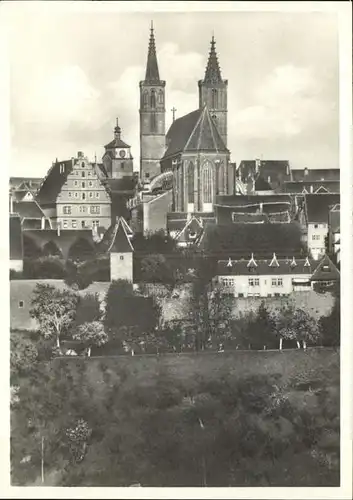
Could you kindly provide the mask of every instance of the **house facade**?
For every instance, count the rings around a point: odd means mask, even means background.
[[[57,223],[63,230],[68,229],[73,229],[78,230],[99,227],[109,228],[111,221],[111,201],[108,193],[103,184],[99,178],[95,168],[83,154],[80,151],[77,158],[73,163],[71,171],[67,174],[66,179],[61,188],[56,199],[56,205]]]
[[[287,296],[294,292],[303,291],[311,290],[311,278],[318,264],[318,262],[308,258],[302,259],[278,259],[274,253],[272,259],[266,259],[256,260],[253,254],[249,260],[244,259],[236,260],[231,259],[218,261],[216,282],[220,285],[223,292],[238,297],[276,297]]]

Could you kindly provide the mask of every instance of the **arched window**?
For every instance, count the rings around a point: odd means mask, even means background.
[[[223,162],[219,161],[221,160],[217,160],[215,161],[216,169],[216,194],[224,194],[223,170]]]
[[[216,109],[217,107],[217,91],[216,89],[212,89],[212,100],[211,107],[212,109]]]
[[[146,89],[143,93],[143,105],[148,105],[148,92]]]
[[[156,106],[156,91],[153,89],[151,92],[151,108],[155,108]]]
[[[187,176],[188,182],[188,203],[194,203],[194,165],[191,161],[188,166],[188,172]]]
[[[212,170],[210,162],[208,162],[208,161],[204,163],[203,168],[203,202],[206,203],[212,203]]]
[[[164,97],[163,92],[161,89],[158,94],[158,102],[159,104],[163,104],[164,102]]]

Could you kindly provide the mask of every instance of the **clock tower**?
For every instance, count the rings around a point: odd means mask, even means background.
[[[144,80],[140,82],[140,172],[141,180],[144,181],[151,179],[161,172],[160,165],[160,160],[164,154],[166,145],[165,132],[165,86],[166,82],[160,79],[157,59],[153,26],[151,24],[151,29],[148,52],[146,71]]]
[[[121,179],[125,177],[133,177],[133,158],[131,154],[131,147],[121,139],[121,129],[118,122],[118,117],[114,131],[114,140],[105,146],[105,152],[102,159],[105,170],[109,179]]]

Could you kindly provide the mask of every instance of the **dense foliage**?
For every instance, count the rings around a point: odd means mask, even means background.
[[[289,378],[276,374],[281,364],[268,358],[266,371],[256,368],[255,358],[248,358],[246,370],[237,369],[240,353],[225,365],[221,355],[217,355],[218,370],[207,370],[208,358],[203,356],[204,371],[198,371],[191,367],[188,356],[170,372],[165,358],[151,364],[113,365],[102,362],[93,366],[82,359],[66,361],[58,359],[45,366],[38,366],[20,388],[17,403],[13,405],[11,454],[12,458],[12,480],[14,484],[31,484],[40,473],[40,444],[43,437],[45,444],[45,476],[56,472],[56,486],[128,486],[135,483],[147,486],[337,486],[339,482],[339,360],[322,350],[320,356],[294,361]],[[249,368],[249,362],[254,367],[253,374]],[[302,351],[301,356],[310,356]],[[29,457],[26,463],[22,457]]]

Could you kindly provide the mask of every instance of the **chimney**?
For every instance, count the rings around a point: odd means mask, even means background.
[[[59,221],[57,224],[57,236],[61,237],[60,236],[61,230],[61,224]]]
[[[308,168],[305,167],[304,170],[304,176],[307,176],[309,172],[308,173]]]
[[[72,167],[74,166],[74,161],[75,161],[74,157],[71,157]]]
[[[310,189],[310,193],[313,193],[313,187],[311,184]]]

